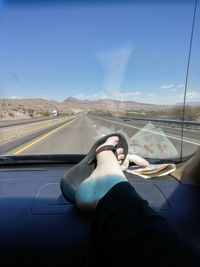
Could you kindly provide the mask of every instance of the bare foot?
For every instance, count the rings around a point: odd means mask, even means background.
[[[124,158],[123,149],[118,147],[117,152],[117,159],[113,152],[108,150],[100,152],[97,156],[97,167],[87,179],[82,182],[76,192],[75,197],[75,202],[78,208],[85,211],[94,211],[100,199],[116,184],[123,181],[127,181],[125,176],[121,169],[120,164]],[[116,135],[108,138],[105,143],[97,148],[97,152],[101,146],[107,145],[111,145],[115,146],[119,143],[119,139]]]

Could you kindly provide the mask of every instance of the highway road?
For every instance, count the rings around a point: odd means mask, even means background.
[[[157,127],[161,128],[166,134],[170,134],[175,135],[173,134],[180,136],[181,134],[181,127],[177,128],[173,128],[172,126],[161,125],[163,126],[157,124]],[[195,140],[200,140],[200,131],[196,130],[195,130],[184,128],[184,137],[187,138]],[[147,122],[135,120],[131,119],[128,123],[130,125],[140,128],[144,127]],[[119,123],[123,123],[124,121],[123,119],[117,118],[112,118],[112,121],[119,122]],[[102,117],[102,119],[107,119],[109,122],[110,118],[108,117]],[[127,122],[126,120],[125,124]],[[95,117],[97,116],[92,116]],[[153,123],[155,126],[154,122]]]
[[[44,154],[86,154],[91,146],[99,137],[117,131],[122,130],[126,133],[128,138],[130,138],[145,126],[143,122],[125,121],[119,119],[105,118],[81,114],[74,119],[44,133],[44,132],[39,133],[30,140],[24,142],[16,140],[15,144],[15,148],[10,147],[9,151],[1,153],[1,145],[0,148],[0,155],[21,155]],[[188,155],[196,151],[196,150],[200,144],[200,136],[199,131],[190,131],[188,129],[185,133],[183,145],[183,154]],[[166,136],[174,146],[179,153],[181,144],[180,137],[180,129],[162,127],[163,130]]]
[[[43,118],[37,118],[27,119],[11,120],[4,120],[0,121],[0,128],[9,127],[18,125],[27,124],[43,121],[48,121],[54,119],[58,119],[56,118],[51,118],[45,117],[47,118],[41,117]]]

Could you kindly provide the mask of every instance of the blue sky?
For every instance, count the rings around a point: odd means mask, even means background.
[[[147,1],[141,4],[111,5],[74,5],[11,7],[2,4],[1,0],[0,11],[0,93],[2,98],[44,98],[62,101],[71,95],[80,99],[90,99],[109,98],[142,102],[164,104],[170,104],[183,101],[183,96],[188,52],[192,18],[194,6],[185,1],[181,4],[170,2],[160,4],[156,3],[149,5]],[[200,30],[197,26],[200,22],[200,6],[197,10],[196,30],[194,38],[188,87],[188,101],[200,101],[200,55],[199,51],[200,43]]]

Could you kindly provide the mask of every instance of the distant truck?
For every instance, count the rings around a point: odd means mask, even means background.
[[[57,110],[53,110],[52,113],[52,114],[53,117],[57,117],[58,115],[58,111]]]
[[[59,116],[58,111],[59,110],[53,110],[49,111],[49,118],[56,117],[58,117]]]

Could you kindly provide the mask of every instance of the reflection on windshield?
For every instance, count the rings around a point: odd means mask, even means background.
[[[122,132],[129,143],[130,153],[135,153],[149,158],[168,159],[179,158],[190,155],[195,152],[200,144],[200,80],[199,75],[200,55],[198,50],[200,32],[197,26],[200,19],[200,8],[197,4],[196,17],[192,39],[189,79],[186,79],[186,71],[191,34],[192,22],[194,18],[194,3],[190,1],[180,3],[154,1],[151,5],[145,1],[141,3],[107,4],[100,3],[96,5],[88,4],[84,6],[80,4],[38,5],[1,5],[1,19],[0,32],[1,40],[0,51],[1,63],[0,70],[1,74],[0,83],[1,88],[0,111],[0,155],[8,155],[85,154],[96,139],[107,134],[115,132]]]

